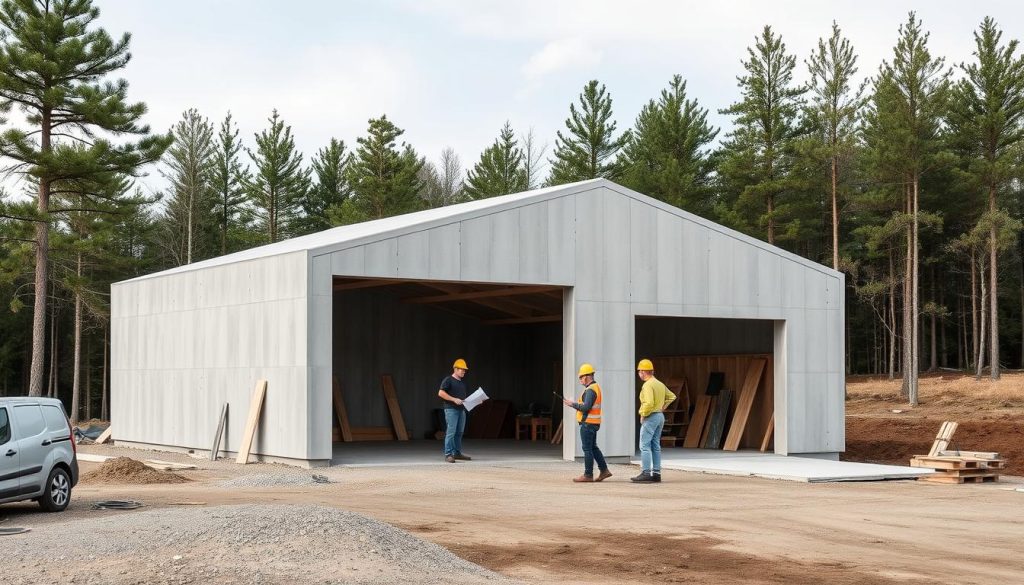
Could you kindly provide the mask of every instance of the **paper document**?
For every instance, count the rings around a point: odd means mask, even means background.
[[[471,411],[489,398],[483,390],[483,389],[479,387],[476,391],[463,400],[463,405],[467,411]]]

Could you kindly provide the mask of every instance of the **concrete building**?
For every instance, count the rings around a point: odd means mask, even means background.
[[[576,366],[592,362],[605,392],[604,419],[598,442],[608,457],[632,456],[636,447],[636,360],[650,357],[726,356],[705,369],[729,368],[728,355],[768,356],[768,375],[741,447],[757,447],[773,414],[776,454],[834,457],[844,449],[844,275],[833,270],[605,180],[593,180],[341,227],[113,284],[111,420],[118,443],[159,448],[209,450],[222,403],[231,404],[225,450],[237,450],[255,380],[270,382],[253,452],[265,459],[304,465],[328,465],[346,445],[333,443],[332,375],[338,379],[353,427],[390,425],[379,376],[391,374],[412,439],[422,440],[434,431],[431,410],[441,405],[435,390],[456,356],[470,361],[469,384],[521,410],[552,403],[551,391],[577,396]],[[561,454],[567,460],[580,454],[574,424],[566,428]],[[706,371],[688,378],[690,398],[702,393]]]

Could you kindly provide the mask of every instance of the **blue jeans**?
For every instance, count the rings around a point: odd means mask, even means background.
[[[445,408],[444,412],[446,424],[446,431],[444,443],[444,452],[445,456],[454,456],[462,453],[462,437],[465,429],[466,421],[466,411],[461,408]]]
[[[584,456],[584,464],[585,466],[584,475],[592,477],[593,473],[594,462],[596,461],[599,469],[604,473],[608,468],[602,453],[596,443],[596,439],[599,425],[584,423],[579,424],[582,449]]]
[[[661,450],[660,439],[665,421],[664,413],[656,412],[647,416],[641,427],[639,449],[640,447],[641,457],[642,471],[649,472],[660,473],[661,469]]]

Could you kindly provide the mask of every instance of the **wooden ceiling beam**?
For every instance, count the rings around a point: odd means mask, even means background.
[[[562,320],[562,316],[560,315],[549,315],[515,318],[490,320],[482,322],[485,325],[510,325],[555,322],[558,322]]]
[[[377,287],[406,282],[401,280],[391,279],[366,279],[349,282],[334,282],[331,287],[335,292]]]
[[[404,299],[404,302],[418,304],[438,303],[460,301],[506,297],[540,293],[552,290],[551,286],[523,286],[519,287],[507,287],[503,288],[462,292],[450,292],[444,295],[438,295],[423,297],[416,297]]]

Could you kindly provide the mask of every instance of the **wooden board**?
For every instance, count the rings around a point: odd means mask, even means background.
[[[353,427],[351,430],[352,441],[392,441],[396,439],[392,428],[388,427]]]
[[[938,452],[936,456],[943,457],[962,457],[975,459],[988,460],[1000,459],[1000,454],[996,452],[958,451],[960,450],[944,450]]]
[[[743,384],[738,397],[735,411],[730,428],[723,447],[725,451],[734,451],[738,450],[743,433],[745,429],[759,384],[766,365],[766,359],[758,359],[750,361]]]
[[[95,444],[102,444],[107,442],[111,438],[112,434],[112,425],[109,425],[99,436],[95,441]]]
[[[267,380],[258,380],[252,396],[250,405],[249,414],[236,461],[238,464],[247,464],[258,424],[267,387]]]
[[[101,463],[108,460],[113,457],[107,456],[84,453],[78,453],[76,457],[78,461]]]
[[[159,470],[168,471],[193,470],[197,469],[197,465],[185,464],[152,459],[144,461],[144,464],[151,468]]]
[[[563,425],[564,421],[560,421],[553,435],[551,440],[551,444],[561,444],[563,436]]]
[[[928,456],[935,456],[941,451],[946,450],[958,426],[958,423],[951,421],[946,421],[941,425],[938,433],[929,452]]]
[[[761,444],[760,448],[760,452],[766,452],[769,444],[772,438],[774,430],[774,413],[773,413],[768,426],[765,432],[764,438]]]
[[[701,437],[699,443],[699,448],[705,448],[710,434],[710,430],[714,413],[719,399],[719,395],[709,396],[711,400],[708,409],[708,413],[705,418],[705,422],[701,433]]]
[[[333,398],[334,409],[340,426],[342,440],[346,442],[353,442],[353,437],[347,414],[347,410],[344,401],[340,385],[336,376],[332,376]]]
[[[694,412],[685,436],[683,447],[688,448],[695,448],[699,447],[701,437],[710,407],[712,401],[712,397],[705,395],[700,395],[697,399],[695,406]]]
[[[409,436],[401,412],[392,378],[389,374],[383,374],[381,380],[382,388],[388,408],[390,413],[395,433],[399,441],[409,441]]]
[[[210,454],[210,460],[215,461],[219,455],[221,441],[223,436],[227,420],[229,403],[225,402],[223,405],[216,430],[214,439]]]
[[[716,449],[720,448],[729,412],[729,409],[732,397],[732,392],[724,388],[718,396],[708,433],[708,437],[704,448],[712,449]]]

